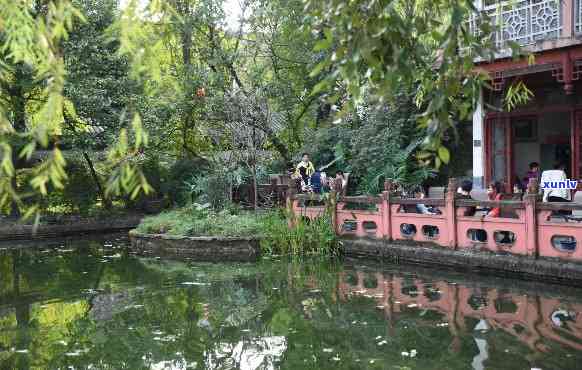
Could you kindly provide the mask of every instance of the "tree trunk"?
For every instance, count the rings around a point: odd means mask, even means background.
[[[111,203],[110,199],[106,198],[106,196],[101,183],[96,172],[93,164],[87,152],[83,152],[83,154],[84,158],[88,165],[93,179],[98,193],[101,198],[103,202],[103,204],[106,209],[110,209],[112,204]]]
[[[183,73],[184,88],[183,107],[181,116],[182,128],[182,149],[184,154],[189,153],[195,155],[194,151],[189,148],[187,143],[188,135],[188,131],[194,127],[194,122],[193,118],[194,110],[194,95],[195,88],[192,82],[192,45],[193,31],[192,22],[194,22],[193,16],[190,7],[190,1],[179,1],[175,3],[177,12],[183,20],[183,22],[179,30],[180,34],[180,43],[182,53]]]
[[[20,63],[15,66],[15,83],[11,90],[11,99],[13,115],[13,122],[14,128],[17,133],[24,133],[26,130],[26,99],[23,88],[21,84],[26,82],[30,78],[24,70],[23,71],[24,65]],[[17,141],[13,147],[13,160],[16,176],[11,180],[12,186],[15,192],[18,193],[18,183],[16,178],[18,171],[25,166],[25,161],[19,157],[20,148],[20,142]],[[11,216],[18,218],[20,215],[20,211],[17,203],[13,200],[11,208]]]
[[[254,197],[253,195],[254,201],[253,202],[254,210],[257,211],[258,209],[258,189],[257,184],[256,167],[256,163],[257,162],[253,161],[252,169],[253,181],[253,191]]]

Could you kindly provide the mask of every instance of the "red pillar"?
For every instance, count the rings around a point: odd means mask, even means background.
[[[455,201],[455,197],[457,185],[456,179],[452,178],[449,180],[447,192],[445,196],[445,215],[448,232],[448,247],[452,249],[457,249],[457,235],[456,222]]]
[[[566,95],[570,95],[574,93],[573,77],[573,62],[568,51],[563,54],[563,76],[564,88]]]
[[[527,194],[524,195],[525,213],[525,221],[526,241],[527,255],[537,257],[538,255],[538,233],[537,224],[536,205],[538,189],[537,183],[537,179],[530,179],[527,190]]]

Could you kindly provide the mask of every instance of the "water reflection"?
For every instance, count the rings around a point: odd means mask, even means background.
[[[373,274],[360,271],[354,271],[356,278],[348,278],[346,271],[340,274],[339,290],[344,301],[358,295],[375,299],[378,309],[382,310],[389,326],[398,320],[398,314],[410,309],[435,311],[442,314],[444,320],[439,324],[448,327],[454,341],[462,332],[474,331],[483,333],[492,330],[501,330],[513,336],[534,351],[547,352],[551,349],[545,342],[549,340],[575,350],[582,351],[582,320],[577,320],[577,316],[582,312],[582,304],[569,302],[555,298],[523,294],[515,294],[503,289],[464,286],[443,281],[431,282],[394,276],[386,277],[383,273],[379,272]],[[473,327],[468,319],[479,320]],[[368,283],[372,278],[376,280],[375,284]]]
[[[510,368],[573,369],[582,361],[582,301],[579,290],[545,285],[533,285],[510,280],[455,275],[412,267],[363,265],[349,261],[308,260],[304,262],[268,259],[255,264],[205,264],[136,257],[127,252],[124,239],[113,237],[100,240],[75,240],[57,243],[39,243],[36,251],[22,249],[0,250],[0,368],[21,369],[35,368],[264,369],[327,369],[397,368],[498,369]]]

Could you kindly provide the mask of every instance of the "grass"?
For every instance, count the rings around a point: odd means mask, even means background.
[[[225,210],[218,212],[195,205],[186,207],[165,212],[158,215],[145,218],[137,228],[137,232],[152,234],[165,234],[177,236],[211,236],[234,237],[260,237],[262,251],[267,254],[302,255],[308,254],[329,255],[338,254],[338,242],[328,217],[325,216],[313,221],[298,220],[294,228],[290,228],[284,210],[275,210],[264,213],[244,212],[238,212],[231,210]]]
[[[136,229],[140,232],[154,234],[164,234],[180,236],[218,236],[229,237],[233,236],[248,237],[256,235],[260,230],[260,220],[261,216],[248,213],[241,213],[226,211],[217,212],[194,205],[170,211],[164,212],[158,215],[145,218]]]

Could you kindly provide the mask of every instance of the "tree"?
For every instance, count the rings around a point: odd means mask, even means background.
[[[106,33],[115,20],[117,8],[117,0],[75,0],[74,5],[85,14],[89,15],[85,23],[75,25],[71,31],[68,39],[63,42],[63,50],[65,66],[67,70],[67,78],[64,89],[64,94],[71,103],[64,111],[64,121],[63,134],[60,139],[61,147],[81,151],[98,193],[107,206],[111,204],[105,196],[105,190],[90,155],[92,151],[105,149],[114,142],[120,129],[128,123],[127,109],[136,109],[139,99],[140,89],[129,77],[127,61],[117,55],[118,43]]]
[[[403,88],[414,88],[416,92],[414,100],[422,110],[417,120],[426,137],[423,144],[424,152],[419,154],[420,159],[429,163],[432,157],[437,168],[450,160],[450,152],[443,144],[444,135],[459,122],[469,118],[476,100],[476,92],[485,85],[488,77],[473,68],[474,57],[491,59],[497,50],[491,35],[494,28],[489,17],[478,12],[472,0],[383,0],[375,1],[361,0],[346,2],[342,0],[321,1],[315,0],[306,0],[306,8],[309,14],[307,21],[326,36],[315,45],[317,50],[327,51],[325,59],[313,70],[314,74],[332,69],[325,81],[315,87],[314,91],[332,90],[336,83],[342,84],[349,93],[344,115],[361,103],[367,90],[381,103],[389,101]],[[515,53],[519,49],[516,44],[510,44]]]
[[[84,21],[83,15],[67,0],[23,1],[0,0],[0,13],[2,37],[0,43],[2,72],[0,76],[5,96],[14,97],[12,106],[3,106],[0,115],[0,209],[4,210],[11,205],[13,210],[17,208],[25,211],[25,217],[39,212],[38,203],[27,204],[23,200],[35,194],[46,196],[50,188],[62,188],[66,177],[65,160],[54,139],[61,134],[67,107],[73,106],[64,95],[66,70],[63,55],[62,41],[67,39],[75,21]],[[116,136],[120,138],[109,156],[112,169],[109,189],[114,192],[130,192],[134,195],[141,191],[149,191],[149,187],[140,170],[128,164],[127,159],[139,152],[148,141],[142,130],[139,119],[133,119],[131,142],[125,129],[119,130]],[[22,78],[22,70],[27,72],[39,86],[34,89],[38,98],[33,102],[23,101],[22,82],[31,78]],[[21,164],[30,160],[38,148],[50,148],[49,154],[36,164],[24,169]],[[24,174],[31,180],[26,180],[31,190],[29,195],[19,187],[18,181]],[[18,78],[11,78],[10,71]],[[6,89],[12,84],[14,90]]]

